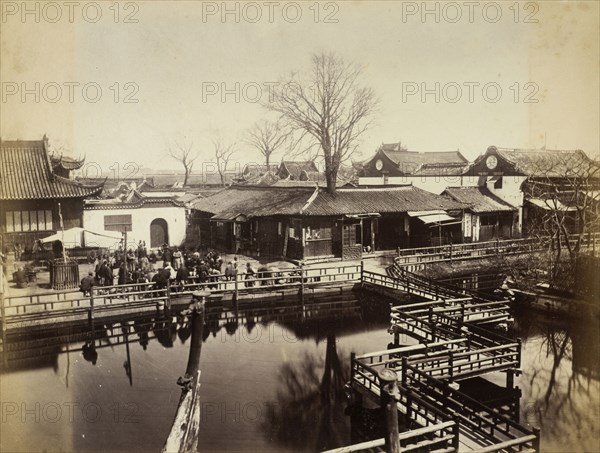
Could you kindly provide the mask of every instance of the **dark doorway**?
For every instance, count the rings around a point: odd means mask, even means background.
[[[157,218],[152,221],[150,227],[150,247],[154,248],[161,247],[164,243],[169,244],[168,231],[168,225],[166,221],[161,218]]]

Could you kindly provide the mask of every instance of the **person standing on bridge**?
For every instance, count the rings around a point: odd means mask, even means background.
[[[82,292],[83,296],[87,297],[90,296],[91,291],[92,287],[96,285],[96,282],[93,276],[93,272],[91,271],[90,271],[87,276],[82,279],[80,283],[80,291]]]

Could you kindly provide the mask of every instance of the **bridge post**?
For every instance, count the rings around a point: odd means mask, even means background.
[[[350,381],[353,382],[354,378],[354,365],[356,358],[356,354],[355,352],[351,352],[351,368],[350,372],[351,376],[350,377]]]
[[[453,436],[452,441],[452,446],[455,450],[457,453],[459,450],[459,443],[460,437],[459,439],[460,433],[459,434],[460,426],[460,420],[458,416],[454,414],[453,419],[453,420],[455,424],[452,431]]]
[[[167,283],[166,292],[165,309],[168,310],[172,309],[171,308],[171,285],[170,281]]]
[[[392,369],[386,368],[378,373],[381,384],[380,393],[380,403],[385,419],[385,451],[388,453],[400,453],[398,414],[396,399],[399,395],[397,383],[397,375]]]
[[[402,385],[405,387],[407,383],[407,365],[408,360],[407,356],[402,356],[401,360],[402,368],[401,373],[402,371]]]
[[[533,449],[538,453],[541,451],[540,448],[540,436],[541,438],[540,431],[541,431],[539,427],[535,426],[533,428],[533,432],[536,437],[533,441],[532,444]]]
[[[510,369],[506,371],[506,385],[508,389],[513,389],[514,387],[514,370]]]
[[[300,295],[303,311],[304,314],[304,300],[305,284],[304,282],[305,278],[304,276],[305,274],[303,265],[301,263],[300,268],[300,284],[301,282],[300,289]]]
[[[364,277],[363,279],[364,271],[364,261],[365,260],[361,259],[360,264],[360,278],[361,284],[364,283]]]
[[[88,320],[90,324],[93,322],[94,318],[94,287],[90,287],[90,308],[88,312]]]
[[[237,303],[239,295],[239,275],[236,267],[234,277],[234,302]]]

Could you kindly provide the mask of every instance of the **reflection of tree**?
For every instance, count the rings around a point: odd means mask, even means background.
[[[522,383],[525,387],[525,422],[541,426],[546,451],[596,451],[600,431],[596,414],[591,414],[589,410],[599,406],[600,383],[593,376],[594,364],[581,363],[576,366],[576,350],[579,357],[597,339],[597,326],[587,330],[582,323],[575,328],[576,335],[572,335],[567,328],[558,328],[554,325],[534,326],[542,331],[536,332],[527,340],[527,347],[534,347],[534,353],[527,357]]]
[[[348,366],[343,367],[338,354],[335,334],[327,334],[327,340],[325,358],[308,353],[299,362],[287,362],[281,367],[280,376],[281,387],[278,391],[276,404],[268,405],[265,429],[281,442],[296,448],[303,448],[320,451],[345,444],[345,435],[343,431],[346,422],[343,415],[344,393],[344,385],[349,376]],[[314,441],[313,445],[307,445],[307,441]]]

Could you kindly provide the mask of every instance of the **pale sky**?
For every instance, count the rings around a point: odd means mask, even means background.
[[[129,162],[156,169],[179,168],[165,153],[168,141],[187,136],[201,155],[195,170],[201,170],[201,161],[213,161],[211,139],[217,132],[227,141],[237,140],[256,120],[270,116],[258,103],[257,86],[266,98],[269,87],[291,71],[307,69],[312,52],[332,51],[363,67],[363,84],[372,87],[382,101],[375,123],[364,136],[360,148],[363,157],[368,157],[380,143],[402,141],[409,149],[419,151],[459,150],[471,160],[490,146],[524,147],[579,148],[595,156],[600,148],[599,2],[473,2],[472,6],[463,2],[283,2],[226,3],[231,13],[222,18],[223,2],[167,1],[113,2],[75,2],[72,10],[61,1],[51,4],[26,2],[31,12],[23,15],[23,2],[1,1],[1,134],[3,139],[39,139],[45,132],[53,143],[63,144],[75,156],[84,155],[108,174],[114,161],[122,168]],[[238,161],[260,161],[258,153],[241,144]],[[423,17],[423,4],[432,11]],[[222,99],[222,88],[230,90]],[[422,89],[430,90],[423,100]]]

